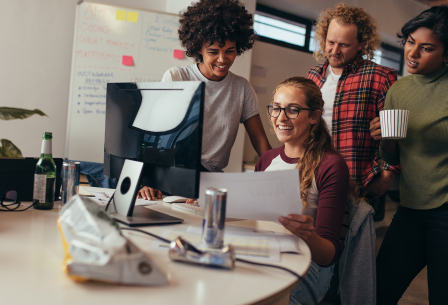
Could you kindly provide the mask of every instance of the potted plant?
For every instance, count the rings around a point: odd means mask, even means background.
[[[4,120],[23,119],[27,118],[35,114],[42,116],[48,116],[39,109],[30,110],[17,108],[5,107],[0,107],[0,119]],[[0,139],[1,146],[0,147],[0,157],[18,158],[23,157],[21,152],[19,148],[14,145],[10,140],[4,139]]]

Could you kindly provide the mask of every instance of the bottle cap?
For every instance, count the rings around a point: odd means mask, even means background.
[[[43,139],[52,139],[52,132],[44,132],[43,137]]]

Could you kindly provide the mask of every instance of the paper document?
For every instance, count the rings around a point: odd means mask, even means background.
[[[279,217],[291,214],[302,214],[302,204],[300,194],[299,173],[297,169],[291,170],[271,171],[265,172],[243,173],[215,173],[201,172],[200,183],[199,204],[205,211],[205,192],[208,187],[223,188],[227,190],[226,217],[234,218],[258,220],[266,220],[278,222]]]
[[[241,258],[249,259],[257,261],[273,261],[280,262],[280,244],[275,238],[263,237],[254,237],[231,235],[224,234],[224,245],[230,244],[234,246],[236,257]],[[215,251],[212,249],[205,249],[202,243],[201,233],[194,233],[182,231],[181,230],[175,231],[168,230],[161,235],[168,240],[174,240],[180,236],[201,250],[210,251]],[[158,240],[156,240],[148,247],[153,248],[158,248],[162,247],[165,248],[169,246],[169,244]],[[219,249],[215,250],[219,252]]]
[[[115,190],[113,189],[109,189],[111,190],[107,190],[97,191],[89,190],[89,192],[95,197],[89,197],[99,205],[106,205],[113,194]],[[156,204],[157,202],[158,201],[154,201],[146,200],[141,198],[137,198],[135,202],[135,205],[143,206],[147,206]]]
[[[90,192],[85,189],[85,187],[81,186],[79,186],[79,195],[82,196],[93,197],[93,196]]]
[[[270,239],[274,238],[279,242],[280,246],[280,252],[284,253],[284,252],[301,254],[303,252],[300,248],[298,240],[298,237],[292,234],[278,233],[271,231],[266,231],[230,225],[231,224],[226,223],[225,228],[225,237],[240,237],[249,238],[253,237],[260,238]],[[188,226],[187,232],[191,233],[202,234],[202,227]]]

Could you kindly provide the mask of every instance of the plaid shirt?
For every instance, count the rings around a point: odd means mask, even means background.
[[[379,116],[379,111],[383,110],[386,94],[391,85],[396,81],[397,76],[394,70],[374,63],[370,61],[357,59],[345,67],[338,82],[333,108],[332,123],[332,137],[334,145],[346,161],[352,178],[364,189],[375,176],[382,172],[378,162],[380,158],[379,151],[379,142],[372,139],[369,129],[371,120]],[[308,72],[307,78],[313,80],[321,89],[324,83],[326,71],[328,64],[328,60],[323,64],[317,65]],[[384,169],[400,173],[400,167],[384,163]]]

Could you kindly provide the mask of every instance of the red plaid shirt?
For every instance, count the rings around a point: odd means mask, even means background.
[[[363,190],[375,176],[382,171],[378,163],[379,157],[379,142],[372,139],[369,129],[371,120],[379,116],[379,111],[383,110],[386,94],[391,85],[398,79],[394,70],[374,63],[370,61],[358,59],[346,66],[343,71],[338,83],[334,102],[331,128],[333,143],[344,158],[350,171],[351,178],[358,182]],[[313,80],[320,88],[324,85],[326,71],[328,64],[328,60],[323,64],[317,65],[308,72],[307,78]],[[384,163],[384,169],[400,173],[400,167]]]

